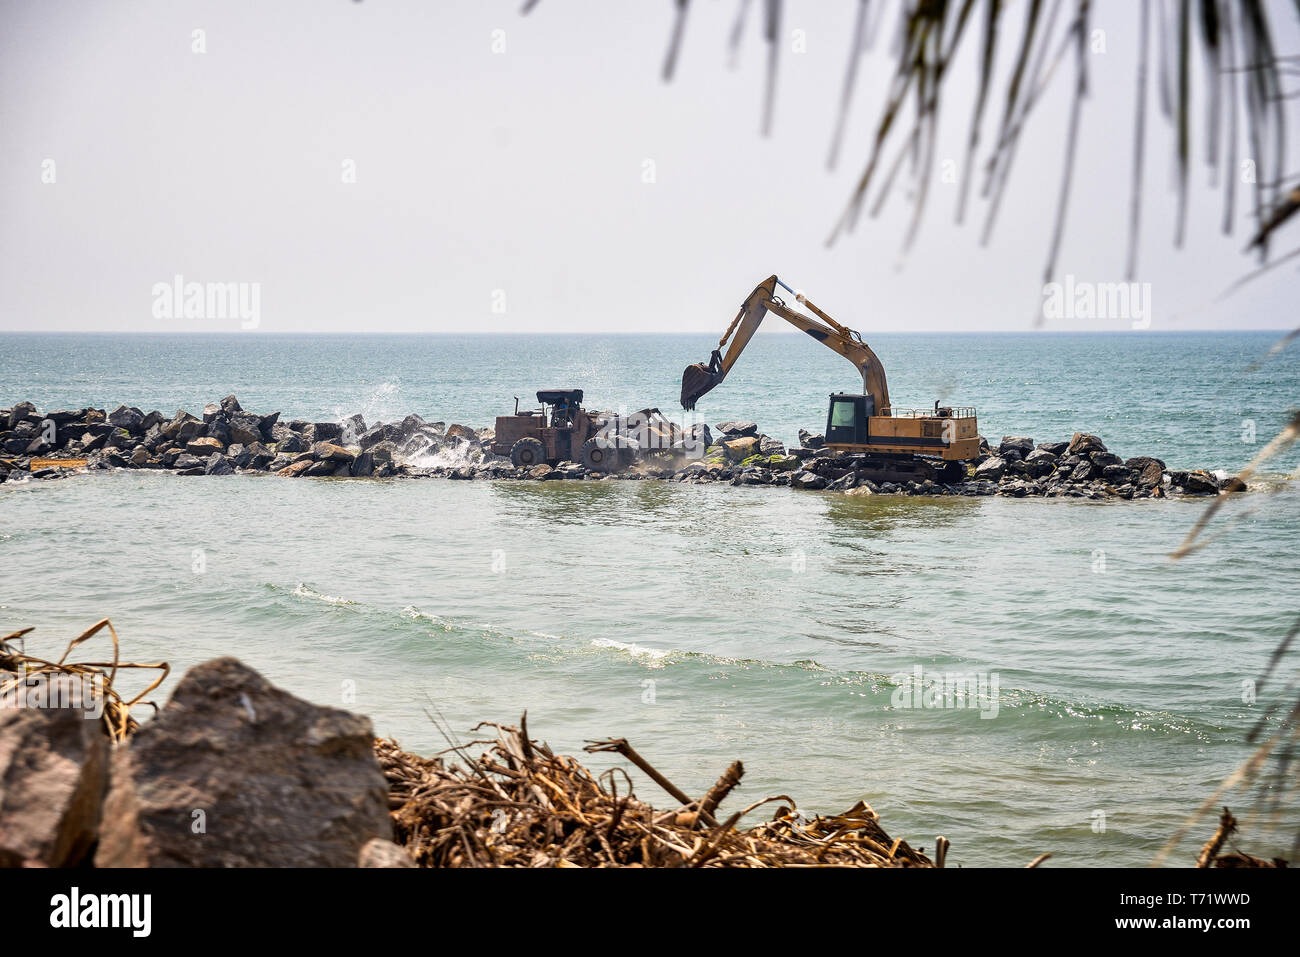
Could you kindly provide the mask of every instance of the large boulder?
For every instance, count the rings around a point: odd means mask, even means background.
[[[110,743],[101,723],[84,707],[0,707],[0,866],[18,866],[24,863],[67,868],[79,864],[93,847],[108,777]],[[0,672],[0,681],[7,683],[15,676]]]
[[[718,423],[717,428],[720,433],[726,437],[732,438],[744,436],[757,436],[757,426],[755,422],[741,421],[727,421],[729,422]]]
[[[363,416],[358,413],[344,418],[341,422],[341,443],[348,446],[357,445],[361,436],[368,430]]]
[[[319,461],[350,462],[355,458],[354,453],[339,445],[324,441],[319,441],[312,446],[311,451],[312,456]]]
[[[1000,457],[1013,457],[1019,459],[1025,459],[1036,448],[1032,438],[1021,436],[1003,436],[996,453]]]
[[[14,405],[10,411],[8,418],[8,427],[11,431],[16,428],[18,424],[28,417],[36,415],[36,408],[33,403],[25,401]]]
[[[1094,452],[1104,452],[1108,451],[1101,439],[1097,435],[1085,433],[1075,432],[1072,437],[1067,450],[1069,454],[1087,455]]]
[[[143,413],[138,409],[121,405],[108,414],[107,421],[115,428],[121,428],[133,433],[140,431],[144,418]]]
[[[278,689],[236,659],[226,657],[194,667],[183,677],[165,708],[113,754],[111,777],[95,864],[101,867],[152,866],[236,867],[355,867],[362,848],[372,839],[392,840],[387,785],[372,750],[373,732],[368,718],[335,709],[318,707]]]
[[[798,430],[798,435],[801,447],[812,449],[817,449],[823,447],[825,443],[824,435],[817,433],[811,433],[802,428]]]
[[[1005,473],[1008,466],[1007,460],[999,456],[992,456],[980,464],[976,469],[974,475],[975,480],[997,482]]]
[[[229,427],[230,443],[248,446],[262,439],[261,419],[257,416],[239,412],[231,417]]]
[[[759,452],[759,440],[753,436],[745,436],[731,439],[723,443],[728,457],[734,462],[739,462]]]
[[[1145,456],[1139,456],[1128,459],[1123,464],[1136,473],[1133,484],[1147,488],[1152,488],[1161,485],[1166,466],[1162,460]]]
[[[1188,472],[1187,478],[1183,484],[1186,491],[1190,494],[1216,494],[1219,490],[1219,480],[1211,473],[1201,470]]]
[[[186,444],[185,450],[188,454],[200,457],[205,457],[224,451],[224,444],[214,437],[200,437],[192,440]]]

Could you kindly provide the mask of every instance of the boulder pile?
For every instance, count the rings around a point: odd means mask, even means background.
[[[1147,456],[1122,458],[1091,433],[1075,433],[1069,441],[1037,443],[1030,437],[1006,436],[995,446],[981,439],[981,455],[965,464],[965,474],[957,481],[876,481],[861,459],[827,448],[823,436],[800,429],[798,446],[789,448],[747,420],[692,427],[700,452],[693,456],[666,448],[638,453],[633,467],[614,474],[592,472],[572,461],[515,468],[508,458],[492,453],[493,429],[433,422],[413,413],[396,422],[367,424],[360,414],[334,422],[282,421],[279,412],[261,415],[245,411],[233,395],[206,406],[198,417],[182,410],[171,417],[122,405],[111,411],[91,408],[40,413],[30,401],[0,411],[0,481],[59,478],[80,470],[127,469],[169,470],[185,476],[269,473],[285,477],[330,477],[555,480],[658,480],[837,491],[857,495],[884,494],[1138,499],[1244,491],[1239,479],[1206,470],[1173,470],[1160,459]]]

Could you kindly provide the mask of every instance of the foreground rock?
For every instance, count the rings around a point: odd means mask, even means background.
[[[30,866],[69,867],[79,865],[94,846],[108,777],[109,741],[101,723],[79,707],[56,708],[0,707],[0,866]],[[0,672],[0,680],[7,684],[14,676]]]
[[[95,865],[102,867],[175,866],[218,867],[245,866],[355,866],[367,841],[392,838],[385,781],[372,751],[373,735],[369,719],[343,711],[315,706],[276,688],[234,658],[220,658],[189,670],[164,709],[115,752]]]
[[[1162,460],[1143,455],[1122,460],[1095,434],[1076,432],[1068,441],[1037,443],[1029,436],[1005,436],[994,446],[986,441],[960,481],[875,482],[857,460],[826,448],[824,436],[799,429],[800,446],[789,449],[748,421],[719,422],[716,435],[703,423],[692,427],[702,453],[690,458],[664,449],[639,450],[631,469],[617,474],[592,473],[573,461],[516,469],[507,458],[491,453],[493,430],[426,420],[414,413],[397,422],[368,424],[357,414],[336,422],[281,421],[279,412],[261,416],[244,410],[234,395],[204,407],[200,418],[181,410],[172,417],[125,407],[41,413],[29,401],[0,412],[0,481],[60,478],[79,469],[168,469],[185,476],[220,476],[267,472],[285,478],[414,478],[551,480],[670,480],[695,484],[723,482],[739,486],[787,486],[800,489],[877,494],[1141,499],[1240,491],[1245,487],[1224,472],[1169,470]]]

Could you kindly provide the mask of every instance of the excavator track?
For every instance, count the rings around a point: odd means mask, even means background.
[[[965,476],[965,468],[960,462],[946,462],[917,457],[910,458],[856,454],[847,454],[828,461],[830,469],[854,471],[861,477],[879,484],[885,483],[904,484],[911,482],[921,483],[928,480],[940,484],[954,484],[963,480]]]

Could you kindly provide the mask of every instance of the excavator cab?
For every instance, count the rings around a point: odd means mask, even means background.
[[[876,473],[910,480],[933,476],[943,481],[955,481],[966,474],[961,463],[979,455],[978,425],[974,408],[941,405],[938,401],[931,410],[902,409],[891,402],[883,365],[858,332],[834,320],[803,295],[772,274],[748,295],[707,362],[691,364],[682,372],[682,408],[693,409],[701,397],[722,383],[768,313],[774,314],[850,361],[862,377],[862,392],[830,394],[825,438],[828,450],[880,463]],[[787,291],[807,313],[791,307],[775,293],[778,287]]]
[[[831,395],[825,435],[827,443],[833,445],[866,445],[869,435],[869,419],[874,413],[874,401],[871,395],[839,393]]]

